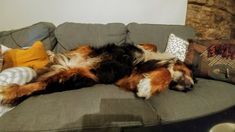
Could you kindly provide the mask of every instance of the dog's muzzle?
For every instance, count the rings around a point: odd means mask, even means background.
[[[194,86],[194,82],[192,78],[187,76],[186,75],[183,79],[179,79],[176,83],[176,81],[172,81],[170,84],[169,88],[172,90],[180,91],[185,92],[191,91],[192,90]]]

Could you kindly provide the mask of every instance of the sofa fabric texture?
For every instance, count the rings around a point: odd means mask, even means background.
[[[198,82],[199,83],[195,84],[195,89],[192,91],[185,93],[168,90],[157,95],[150,99],[149,101],[157,111],[161,118],[163,124],[164,123],[173,123],[179,121],[187,120],[200,117],[222,111],[223,110],[229,108],[234,105],[235,101],[235,88],[233,84],[212,80],[200,78],[197,78]]]
[[[120,23],[100,24],[85,24],[79,23],[81,24],[75,23],[63,23],[56,28],[55,33],[55,35],[58,41],[58,43],[55,48],[54,51],[58,52],[62,52],[73,49],[80,45],[88,44],[94,46],[100,46],[104,44],[111,43],[119,44],[124,42],[125,41],[126,33],[126,29],[125,25]]]
[[[121,128],[140,127],[145,127],[177,122],[185,120],[194,119],[219,112],[235,105],[235,89],[233,84],[219,81],[198,78],[198,82],[192,91],[185,93],[169,90],[164,91],[146,100],[136,97],[134,93],[123,90],[113,85],[96,85],[92,87],[35,96],[29,98],[7,113],[0,118],[0,131],[20,132],[29,131],[35,132],[42,131],[81,131],[88,130],[121,131]],[[119,44],[123,42],[128,42],[136,44],[143,43],[155,43],[160,51],[164,51],[166,47],[168,36],[172,33],[184,39],[193,38],[195,34],[194,30],[190,27],[173,25],[141,24],[133,23],[126,25],[120,23],[100,24],[64,23],[60,25],[56,28],[49,23],[39,23],[20,30],[0,32],[0,43],[11,47],[28,46],[31,37],[19,37],[25,35],[40,36],[40,34],[46,36],[42,41],[47,40],[45,46],[56,52],[65,52],[80,45],[86,44],[90,44],[94,46],[100,46],[106,43],[114,43]],[[17,44],[10,38],[14,34],[14,39],[21,38]],[[38,32],[34,32],[35,29],[39,30],[47,29],[44,33]],[[49,29],[54,31],[47,32]]]
[[[7,131],[15,131],[19,130],[24,131],[44,131],[69,130],[81,130],[85,128],[101,128],[110,127],[141,126],[147,124],[159,123],[159,119],[157,114],[145,100],[140,99],[136,99],[133,93],[124,91],[113,85],[98,85],[82,89],[62,92],[54,93],[46,95],[42,95],[33,97],[28,99],[11,111],[0,118],[0,130]]]
[[[51,50],[55,47],[56,43],[56,39],[54,35],[55,26],[51,23],[45,22],[41,22],[34,24],[34,25],[19,29],[10,31],[6,31],[0,32],[0,44],[2,44],[8,47],[13,48],[17,48],[28,47],[32,45],[35,41],[42,41],[46,49]]]

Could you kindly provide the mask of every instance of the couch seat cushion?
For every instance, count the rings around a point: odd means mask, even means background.
[[[44,95],[35,96],[28,99],[23,102],[11,111],[7,113],[0,118],[0,130],[5,131],[59,131],[82,130],[80,129],[99,128],[122,127],[138,126],[156,124],[160,121],[155,112],[150,105],[141,99],[136,99],[133,93],[122,90],[117,87],[113,85],[95,85],[94,87],[84,88],[83,89],[60,92]]]
[[[198,82],[195,86],[195,90],[185,93],[169,90],[167,90],[163,92],[158,95],[152,97],[149,101],[157,111],[161,118],[163,124],[164,123],[173,123],[173,122],[196,118],[216,113],[231,107],[235,105],[235,85],[223,82],[218,81],[199,78],[198,77]]]
[[[67,22],[60,25],[56,28],[55,33],[58,43],[56,46],[55,51],[58,52],[64,52],[64,51],[73,49],[79,46],[79,45],[88,44],[94,46],[101,46],[108,43],[112,43],[119,44],[124,42],[126,37],[126,28],[124,24],[120,23],[99,24],[92,24],[72,23]]]

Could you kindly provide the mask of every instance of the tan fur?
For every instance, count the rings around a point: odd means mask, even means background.
[[[141,60],[137,60],[137,62],[143,61],[147,61],[152,59],[159,60],[170,60],[176,58],[168,53],[164,52],[162,53],[158,51],[154,51],[158,49],[157,48],[155,45],[151,44],[140,44],[136,47],[141,48],[144,53],[144,54],[141,58],[137,58]]]
[[[37,72],[40,73],[42,73],[41,74],[34,83],[31,83],[20,86],[18,85],[10,85],[3,88],[0,93],[3,99],[1,103],[6,104],[14,102],[19,98],[24,96],[28,96],[38,91],[44,90],[49,83],[51,83],[56,82],[61,83],[65,81],[71,77],[77,74],[84,77],[92,79],[96,82],[98,80],[96,76],[92,73],[91,74],[90,69],[94,67],[100,60],[99,58],[87,58],[87,56],[91,51],[90,47],[88,46],[82,46],[77,49],[73,51],[66,54],[55,54],[52,52],[47,52],[50,54],[51,60],[53,64],[48,68],[43,69]]]
[[[34,82],[36,83],[31,83],[24,85],[20,86],[16,84],[15,85],[11,85],[2,90],[1,93],[2,97],[3,95],[3,99],[1,103],[4,104],[11,104],[15,103],[16,100],[20,97],[21,97],[25,96],[30,95],[35,92],[38,91],[44,90],[47,84],[44,82]]]
[[[181,80],[179,81],[183,81],[186,83],[184,84],[189,84],[193,85],[194,83],[192,79],[192,73],[190,69],[186,67],[186,65],[182,62],[181,62],[174,59],[172,60],[166,60],[159,62],[157,62],[161,65],[165,64],[166,63],[171,63],[170,66],[171,67],[172,65],[172,71],[167,67],[156,68],[155,70],[149,72],[143,73],[137,73],[135,72],[133,73],[129,76],[127,76],[117,81],[115,84],[120,87],[130,91],[137,91],[137,86],[141,79],[147,78],[151,80],[150,82],[151,92],[150,90],[151,95],[162,91],[168,88],[170,84],[173,79],[172,73],[170,72],[179,72],[177,71],[184,73],[181,75],[186,77],[180,77]],[[147,75],[145,78],[144,75]]]
[[[30,95],[35,92],[39,91],[44,90],[49,83],[55,82],[62,83],[69,78],[79,73],[81,76],[93,79],[93,80],[97,80],[96,76],[89,71],[89,69],[85,68],[73,68],[75,69],[70,69],[65,71],[46,73],[46,75],[42,75],[42,76],[38,78],[36,82],[27,84],[21,86],[17,85],[11,85],[5,88],[0,92],[3,97],[2,103],[5,104],[11,103],[21,97]]]
[[[185,75],[190,76],[192,76],[192,72],[189,68],[188,69],[184,63],[178,61],[178,63],[177,61],[174,65],[174,69],[173,67],[174,71],[182,71]]]
[[[167,88],[172,80],[171,77],[171,75],[167,68],[158,68],[160,69],[156,69],[153,71],[145,73],[146,74],[149,76],[147,77],[151,79],[151,93],[152,95],[156,93],[156,92],[160,92]],[[117,81],[115,84],[121,88],[131,91],[136,91],[138,83],[141,82],[139,81],[145,77],[141,74],[135,73],[133,73],[129,76],[127,76]]]
[[[169,85],[172,80],[171,77],[171,75],[167,68],[161,68],[154,70],[155,71],[149,73],[149,76],[151,80],[151,84],[152,88],[151,89],[151,93],[152,95],[156,93],[156,92],[160,92],[166,89],[166,87],[167,89]]]
[[[51,52],[50,56],[51,56],[52,65],[49,67],[49,72],[43,73],[48,69],[44,69],[42,73],[34,83],[32,83],[20,86],[18,85],[10,85],[4,88],[0,91],[0,95],[3,97],[2,103],[7,104],[14,102],[19,98],[24,96],[28,96],[38,91],[45,90],[48,84],[55,82],[62,83],[71,77],[79,73],[79,75],[88,78],[95,80],[93,81],[98,81],[97,77],[90,71],[92,68],[96,67],[97,63],[102,60],[99,58],[91,58],[87,56],[91,52],[91,48],[88,46],[81,46],[81,47],[65,54],[61,54],[57,55]],[[187,83],[193,83],[192,79],[189,78],[193,76],[192,75],[191,70],[186,67],[182,62],[175,61],[172,57],[159,52],[155,52],[155,46],[150,44],[140,45],[140,46],[144,52],[144,57],[145,61],[152,59],[162,60],[164,61],[158,62],[161,66],[162,65],[169,62],[172,63],[172,71],[180,71],[185,75],[184,79],[190,79],[185,81]],[[156,92],[160,92],[168,87],[172,79],[172,74],[168,67],[159,68],[152,71],[146,73],[151,81],[151,95],[155,94]],[[141,79],[145,78],[144,74],[139,74],[134,71],[130,76],[127,76],[119,80],[114,84],[124,89],[131,91],[137,91],[137,86]]]
[[[153,44],[147,43],[143,43],[145,44],[139,44],[139,46],[148,51],[155,52],[157,52],[157,46]]]
[[[136,91],[137,85],[138,84],[140,80],[144,78],[143,75],[135,73],[133,73],[129,76],[127,76],[117,81],[115,84],[121,88],[131,91]]]
[[[75,54],[79,54],[84,57],[88,56],[92,51],[91,47],[88,45],[83,45],[66,53],[66,55],[71,57],[72,56],[77,55]]]

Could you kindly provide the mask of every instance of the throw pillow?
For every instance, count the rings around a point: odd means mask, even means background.
[[[26,49],[11,49],[5,52],[3,56],[4,62],[3,69],[9,68],[10,67],[23,66],[30,67],[36,70],[45,67],[49,62],[48,56],[44,47],[41,41],[36,41],[30,48]]]
[[[188,48],[189,43],[185,40],[182,39],[182,38],[175,36],[177,35],[171,34],[170,34],[165,52],[169,53],[176,57],[177,58],[182,61],[184,61],[186,56],[186,52]]]
[[[36,73],[32,68],[26,67],[12,67],[14,68],[9,68],[5,70],[3,70],[0,74],[0,86],[5,86],[10,84],[14,84],[23,85],[31,81],[35,78],[37,74]]]
[[[36,76],[36,72],[32,69],[28,67],[12,67],[14,68],[9,68],[5,70],[3,70],[0,74],[0,90],[6,86],[10,84],[15,84],[22,85],[27,83],[33,80]],[[0,104],[0,117],[7,112],[13,109],[15,107],[5,106]]]
[[[218,80],[227,81],[225,82],[235,83],[235,40],[189,40],[190,44],[188,50],[185,61],[188,64],[192,65],[196,71],[195,75],[199,77],[210,78]]]

